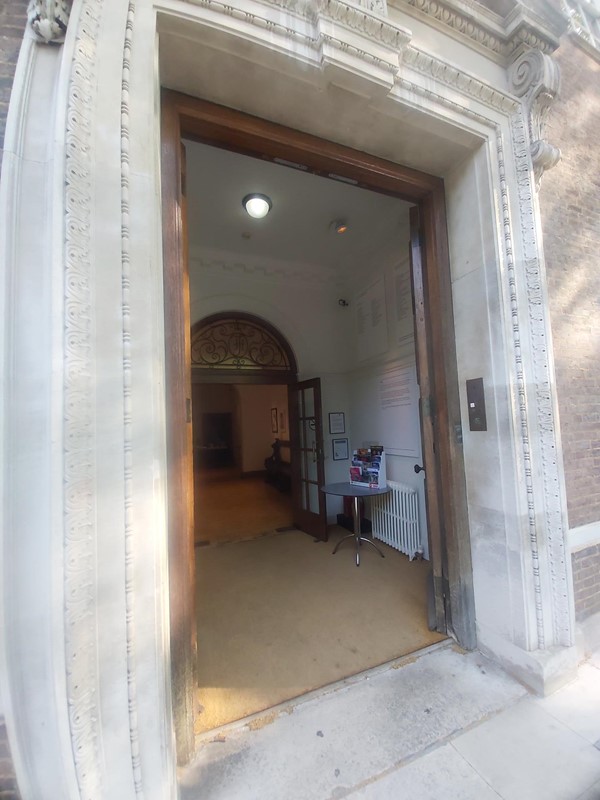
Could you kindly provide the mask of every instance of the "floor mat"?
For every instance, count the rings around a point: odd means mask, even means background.
[[[364,546],[359,569],[355,566],[352,540],[342,545],[334,557],[331,552],[339,538],[348,532],[334,527],[328,543],[316,542],[303,532],[287,532],[252,540],[197,549],[197,595],[199,696],[203,710],[198,719],[197,732],[204,731],[270,707],[288,699],[437,642],[445,637],[427,630],[426,589],[427,562],[409,562],[408,558],[383,544],[384,560],[369,546]]]

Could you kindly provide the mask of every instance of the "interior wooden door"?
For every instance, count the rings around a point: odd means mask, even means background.
[[[316,378],[294,384],[289,387],[290,433],[292,473],[293,523],[300,529],[320,540],[327,541],[326,499],[324,493],[319,490],[325,481],[320,379]]]
[[[410,254],[418,380],[420,393],[419,405],[420,415],[423,465],[425,472],[425,485],[428,529],[430,548],[430,558],[433,576],[432,587],[433,608],[430,608],[430,626],[441,632],[446,632],[447,627],[445,598],[444,563],[441,532],[442,520],[440,514],[438,465],[435,450],[435,441],[436,437],[432,379],[430,371],[431,347],[426,316],[424,258],[424,240],[420,210],[418,206],[410,208]]]

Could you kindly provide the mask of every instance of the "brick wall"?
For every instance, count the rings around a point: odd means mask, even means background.
[[[27,0],[0,0],[0,165],[2,160],[7,112],[16,64],[26,22]],[[0,800],[18,800],[19,796],[10,753],[5,723],[0,715]]]
[[[27,0],[0,0],[0,163],[3,149],[6,119],[12,83],[17,60],[26,20]]]
[[[582,621],[591,615],[600,611],[600,544],[598,544],[572,554],[573,575],[574,579],[576,617],[578,621]]]
[[[576,46],[571,39],[565,38],[555,56],[561,67],[561,98],[552,106],[546,130],[548,140],[562,149],[562,161],[544,176],[540,194],[546,260],[567,493],[569,524],[571,528],[600,520],[600,150],[598,134],[600,127],[600,65]],[[579,622],[600,610],[600,545],[572,554],[576,616]]]
[[[598,260],[600,249],[600,151],[598,135],[600,128],[600,66],[566,36],[555,56],[561,67],[561,98],[552,106],[546,130],[547,140],[561,148],[562,161],[543,176],[540,197],[549,292],[568,503],[569,524],[571,528],[600,520],[600,266]]]

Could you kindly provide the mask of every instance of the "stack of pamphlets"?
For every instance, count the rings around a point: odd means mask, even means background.
[[[360,448],[353,451],[352,464],[350,468],[350,484],[363,486],[366,488],[383,488],[386,484],[385,454],[383,446],[378,445],[365,448]]]

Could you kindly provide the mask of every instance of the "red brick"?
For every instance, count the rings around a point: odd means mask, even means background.
[[[539,197],[542,220],[562,438],[570,527],[600,520],[600,462],[597,458],[600,423],[600,374],[596,344],[600,339],[600,272],[597,268],[597,255],[600,244],[600,150],[597,146],[597,132],[600,126],[600,66],[565,36],[554,56],[561,69],[561,96],[552,106],[547,121],[545,137],[562,151],[562,161],[544,175]]]

